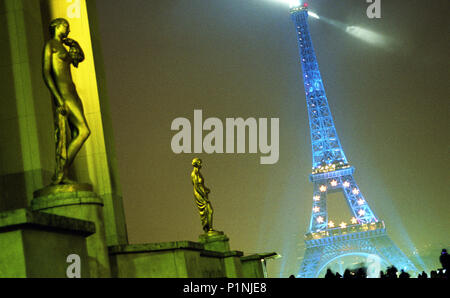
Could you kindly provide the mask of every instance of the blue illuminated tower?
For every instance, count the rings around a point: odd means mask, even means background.
[[[399,269],[405,269],[411,273],[418,272],[412,263],[391,240],[386,233],[384,222],[380,221],[362,194],[353,176],[354,169],[348,162],[336,131],[328,103],[308,27],[308,10],[306,5],[291,7],[291,15],[296,27],[297,37],[309,118],[312,153],[312,173],[309,180],[314,184],[313,197],[313,205],[309,228],[305,236],[306,249],[298,277],[317,277],[320,271],[333,261],[343,256],[352,255],[366,256],[369,263],[382,263],[386,265],[394,265]],[[349,224],[336,225],[328,219],[327,206],[327,193],[342,192],[353,216]]]

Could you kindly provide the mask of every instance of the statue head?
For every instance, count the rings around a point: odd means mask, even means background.
[[[50,34],[52,38],[61,34],[63,38],[66,38],[70,32],[70,28],[69,23],[66,19],[62,18],[58,18],[51,21],[49,27]]]
[[[202,163],[201,159],[197,158],[194,158],[192,162],[192,165],[195,167],[200,169],[202,167]]]

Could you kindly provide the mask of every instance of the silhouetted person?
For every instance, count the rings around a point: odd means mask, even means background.
[[[430,272],[430,277],[433,279],[438,278],[437,272],[434,270]]]
[[[331,270],[331,269],[328,268],[325,275],[325,279],[334,279],[335,277],[335,276]]]
[[[290,275],[289,278],[295,278],[295,276],[294,275]]]
[[[380,277],[381,279],[385,279],[386,277],[385,273],[382,271],[380,271]]]
[[[429,278],[428,277],[427,273],[424,271],[422,271],[422,274],[419,274],[418,278],[425,279]]]
[[[342,278],[342,277],[339,272],[336,272],[336,278],[338,279]]]
[[[420,272],[417,277],[419,279],[426,279],[427,277],[425,272],[423,270],[421,274]]]
[[[448,254],[446,249],[442,249],[442,250],[441,254],[439,258],[440,262],[442,265],[443,269],[445,269],[445,273],[442,274],[445,275],[446,278],[449,278],[450,276],[450,255]]]
[[[349,269],[345,269],[343,277],[345,279],[349,279],[353,278],[353,277]]]
[[[442,251],[439,259],[441,263],[443,268],[448,270],[449,268],[449,262],[450,262],[449,258],[449,254],[448,254],[446,249],[442,249]]]
[[[359,267],[356,273],[355,278],[362,279],[367,277],[366,268],[362,267],[360,269]]]
[[[400,274],[399,277],[399,278],[403,279],[410,278],[410,274],[409,274],[402,269]]]
[[[386,274],[388,279],[397,279],[397,273],[398,271],[396,267],[394,266],[392,266],[387,269],[387,273]]]

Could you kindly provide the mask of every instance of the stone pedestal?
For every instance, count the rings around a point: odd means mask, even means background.
[[[135,278],[139,277],[154,278],[230,278],[253,277],[263,277],[261,276],[244,276],[240,262],[243,253],[239,251],[234,251],[222,252],[206,250],[202,243],[187,241],[179,241],[175,242],[155,243],[113,246],[109,247],[113,277],[126,278]]]
[[[255,255],[244,257],[242,251],[233,251],[229,250],[228,238],[223,232],[219,232],[214,235],[210,234],[201,235],[200,239],[203,243],[187,241],[168,242],[162,243],[132,244],[126,245],[110,246],[109,251],[111,260],[112,276],[115,278],[167,278],[261,278],[265,277],[264,258],[276,255],[276,253]],[[246,264],[244,269],[244,260]]]
[[[80,257],[80,277],[85,278],[90,277],[87,249],[85,237],[92,235],[95,231],[94,223],[86,221],[38,212],[33,212],[27,209],[18,209],[0,213],[0,278],[65,278],[68,267],[72,264],[66,260],[69,255],[75,254]]]
[[[207,233],[199,235],[199,242],[203,244],[206,250],[221,252],[226,252],[230,251],[229,240],[229,239],[223,232],[219,231],[212,231]]]
[[[199,242],[204,245],[205,252],[203,252],[203,256],[210,256],[218,252],[220,253],[224,263],[225,271],[225,276],[228,278],[237,278],[244,277],[241,264],[240,257],[242,257],[243,253],[239,251],[230,251],[229,239],[227,235],[220,231],[210,231],[206,233],[199,236]]]
[[[226,277],[222,253],[215,253],[214,255],[203,256],[204,247],[201,243],[186,241],[179,241],[175,242],[154,243],[113,246],[109,247],[111,259],[112,274],[114,278],[222,278]]]
[[[105,236],[105,229],[103,215],[103,201],[97,194],[91,191],[93,189],[87,184],[77,185],[60,185],[47,187],[34,193],[34,198],[31,205],[32,210],[64,216],[94,222],[96,230],[96,233],[86,238],[86,242],[89,259],[90,277],[110,277],[111,275],[108,252]]]

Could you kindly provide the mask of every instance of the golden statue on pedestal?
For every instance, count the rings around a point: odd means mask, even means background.
[[[211,193],[209,189],[205,187],[204,183],[204,179],[200,172],[202,165],[202,161],[198,158],[194,158],[192,162],[193,170],[191,176],[193,186],[195,201],[198,208],[204,232],[210,235],[213,235],[219,232],[213,230],[213,209],[211,203],[208,198],[208,194]]]
[[[67,178],[69,168],[73,162],[77,154],[90,135],[90,131],[85,117],[82,103],[72,79],[71,70],[71,65],[78,68],[78,64],[84,60],[84,54],[78,42],[67,37],[70,31],[69,22],[62,18],[51,20],[50,27],[50,33],[51,39],[46,42],[43,53],[43,74],[44,80],[53,97],[55,106],[55,130],[56,152],[56,166],[55,173],[52,180],[52,185],[67,184],[71,184],[75,183]],[[70,47],[68,52],[65,46]]]

